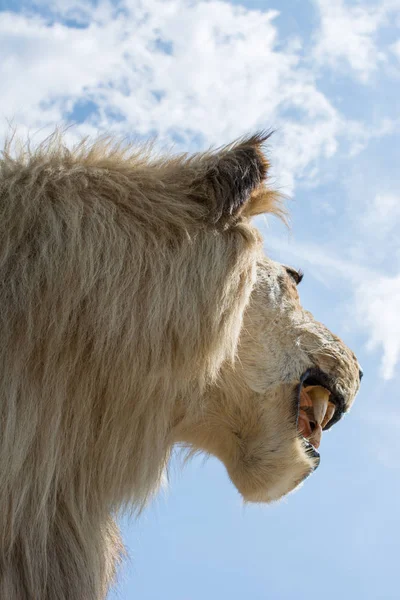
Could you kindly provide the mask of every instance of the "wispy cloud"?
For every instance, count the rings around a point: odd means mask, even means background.
[[[377,276],[371,272],[370,278],[355,286],[354,293],[354,311],[359,327],[366,331],[368,338],[367,348],[372,352],[382,348],[383,354],[381,361],[381,372],[383,379],[388,380],[394,377],[396,367],[400,360],[400,274],[393,277]]]
[[[381,351],[381,375],[383,379],[388,380],[394,377],[396,367],[400,361],[400,273],[392,277],[384,275],[362,264],[358,264],[348,259],[335,255],[329,247],[324,248],[319,245],[289,242],[268,234],[266,244],[267,250],[274,250],[282,257],[287,257],[298,264],[311,266],[310,272],[322,282],[332,284],[332,279],[344,281],[349,287],[350,292],[346,314],[351,314],[352,326],[365,335],[367,350],[372,352]]]
[[[145,136],[156,133],[161,143],[173,143],[186,149],[229,141],[245,132],[273,125],[279,132],[275,165],[281,187],[290,193],[296,180],[317,181],[321,160],[334,156],[341,138],[347,138],[353,150],[365,145],[365,128],[343,117],[320,89],[311,64],[304,59],[300,40],[280,40],[276,24],[277,10],[256,11],[217,0],[204,1],[170,0],[127,0],[116,5],[103,1],[96,5],[78,0],[46,4],[46,16],[0,12],[0,79],[11,83],[4,87],[0,101],[2,114],[27,128],[43,128],[47,134],[49,124],[72,120],[84,110],[85,120],[79,132],[91,134],[104,129],[125,135],[129,132]]]
[[[327,65],[336,68],[341,65],[348,65],[357,75],[361,81],[367,82],[371,75],[386,58],[387,54],[377,40],[377,35],[381,27],[388,24],[389,18],[399,18],[400,4],[397,0],[376,1],[372,3],[352,3],[341,0],[313,0],[318,8],[321,21],[320,28],[317,34],[314,55],[320,64]]]
[[[392,52],[395,54],[396,58],[400,61],[400,39],[394,43],[391,47]]]
[[[385,192],[376,194],[368,204],[361,220],[363,226],[367,229],[369,236],[378,238],[382,241],[389,234],[398,227],[400,220],[400,194]],[[397,238],[397,230],[396,235]]]

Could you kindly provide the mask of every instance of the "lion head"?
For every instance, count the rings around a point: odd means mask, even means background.
[[[292,268],[274,262],[263,254],[262,238],[251,218],[265,212],[282,214],[278,195],[268,187],[268,162],[262,147],[268,136],[261,133],[217,150],[191,156],[153,157],[144,149],[126,151],[106,140],[68,150],[56,136],[35,151],[22,149],[15,158],[7,146],[0,161],[0,515],[0,597],[15,600],[32,598],[76,600],[105,598],[121,547],[112,514],[125,504],[141,506],[158,487],[174,444],[213,454],[223,462],[233,483],[247,501],[268,502],[278,499],[297,487],[319,464],[318,448],[323,430],[330,428],[349,410],[359,386],[361,371],[356,358],[346,345],[302,308],[296,288],[302,276]]]
[[[176,439],[214,455],[223,462],[232,481],[246,501],[267,502],[277,500],[295,488],[318,467],[320,460],[318,449],[322,433],[340,420],[351,406],[359,386],[362,373],[355,356],[340,339],[333,334],[301,306],[297,289],[302,274],[262,256],[258,262],[255,283],[245,312],[235,361],[224,365],[217,381],[207,389],[200,404],[189,411],[177,428]]]
[[[197,402],[187,404],[173,433],[175,441],[186,443],[193,451],[202,450],[219,458],[224,464],[232,481],[246,501],[267,502],[277,500],[295,488],[318,467],[320,460],[318,449],[323,432],[339,421],[351,407],[362,377],[362,371],[354,354],[347,346],[301,306],[297,287],[303,275],[294,269],[271,260],[259,248],[252,257],[254,270],[250,293],[240,321],[241,325],[234,358],[223,363],[217,376]],[[260,148],[267,136],[254,136],[214,156],[214,171],[206,179],[206,192],[220,207],[220,219],[225,219],[220,235],[227,235],[245,226],[250,235],[249,217],[262,212],[281,213],[279,198],[265,185],[268,163]]]

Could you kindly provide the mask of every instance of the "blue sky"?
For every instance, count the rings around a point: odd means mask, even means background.
[[[244,506],[218,461],[195,459],[182,470],[177,457],[171,464],[168,490],[162,493],[137,521],[122,519],[123,535],[130,554],[110,599],[171,600],[242,600],[304,600],[312,596],[328,599],[398,600],[400,413],[398,398],[400,347],[400,177],[399,166],[400,0],[258,0],[223,2],[190,0],[125,0],[117,3],[62,0],[35,3],[4,0],[0,4],[0,93],[1,137],[6,133],[7,119],[39,141],[59,123],[76,123],[67,133],[69,141],[103,132],[139,139],[157,135],[159,147],[192,150],[230,141],[245,132],[271,127],[277,130],[270,147],[274,182],[288,195],[292,226],[290,233],[277,221],[259,218],[269,256],[303,269],[306,275],[300,289],[303,304],[355,350],[365,371],[361,393],[349,416],[322,439],[320,468],[299,491],[274,506]]]

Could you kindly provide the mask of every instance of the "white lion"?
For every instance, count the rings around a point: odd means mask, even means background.
[[[22,151],[14,158],[7,147],[0,162],[0,356],[0,598],[7,600],[99,600],[105,598],[123,549],[113,515],[124,504],[142,505],[156,491],[173,446],[180,443],[216,456],[224,463],[231,479],[246,501],[274,501],[293,489],[315,469],[319,460],[316,450],[322,429],[332,426],[349,408],[359,387],[359,366],[353,352],[301,307],[296,289],[300,274],[263,256],[261,236],[249,219],[262,212],[279,212],[279,200],[266,184],[268,164],[261,147],[267,136],[255,135],[214,152],[153,159],[145,150],[123,151],[111,143],[83,144],[69,152],[56,137],[34,151]]]

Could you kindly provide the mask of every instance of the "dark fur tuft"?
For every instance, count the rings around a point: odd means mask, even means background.
[[[253,193],[261,187],[267,175],[269,164],[262,150],[262,146],[268,139],[273,132],[261,132],[246,138],[242,138],[233,144],[224,147],[213,153],[204,154],[201,173],[195,180],[194,185],[195,194],[209,205],[212,223],[223,223],[239,214],[251,197]]]

